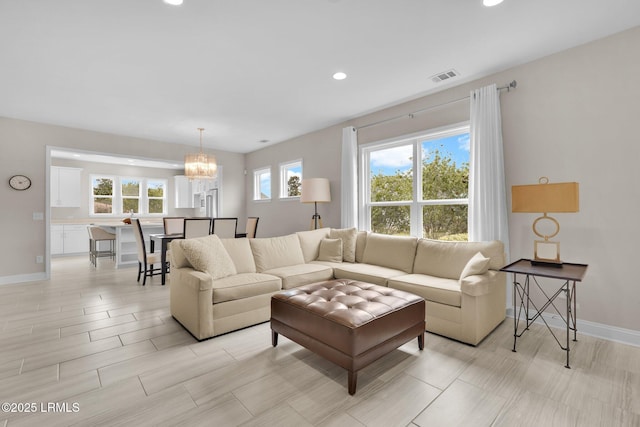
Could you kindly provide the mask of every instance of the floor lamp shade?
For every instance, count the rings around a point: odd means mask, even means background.
[[[325,178],[310,178],[302,180],[300,201],[303,203],[314,203],[315,208],[315,212],[312,218],[312,228],[315,229],[322,226],[321,218],[317,211],[317,203],[325,203],[331,201],[330,186],[329,180]]]

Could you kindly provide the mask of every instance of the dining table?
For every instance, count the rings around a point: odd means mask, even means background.
[[[150,234],[150,252],[153,253],[155,252],[155,242],[160,240],[161,244],[161,282],[164,286],[166,281],[167,265],[167,261],[166,256],[168,243],[176,239],[183,239],[184,235],[181,233],[174,234]]]

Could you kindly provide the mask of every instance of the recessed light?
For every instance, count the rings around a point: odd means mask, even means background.
[[[483,5],[487,7],[490,7],[495,6],[503,2],[503,0],[483,0]]]
[[[264,144],[269,142],[269,140],[267,139],[262,139],[257,142]]]
[[[346,73],[342,72],[337,72],[331,77],[336,80],[342,80],[346,79],[347,76]]]
[[[183,4],[183,0],[164,0],[165,3],[168,4],[176,6],[182,5]]]

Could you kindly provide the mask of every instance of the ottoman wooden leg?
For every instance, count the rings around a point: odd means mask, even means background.
[[[354,395],[356,391],[357,379],[357,372],[352,371],[348,371],[348,391],[349,395]]]
[[[272,331],[272,346],[275,347],[277,346],[278,342],[278,333],[273,330]]]
[[[423,350],[424,348],[424,341],[425,335],[423,331],[418,337],[419,350]]]

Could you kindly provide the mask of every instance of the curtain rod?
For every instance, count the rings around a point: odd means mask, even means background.
[[[410,113],[397,116],[375,122],[364,125],[356,128],[358,130],[379,125],[385,123],[396,120],[402,118],[414,118],[415,115],[421,113],[453,104],[470,99],[470,95],[462,98],[457,99],[443,103],[428,107]],[[497,88],[498,91],[507,89],[508,93],[511,89],[515,89],[517,86],[517,81],[513,80],[508,84]]]

